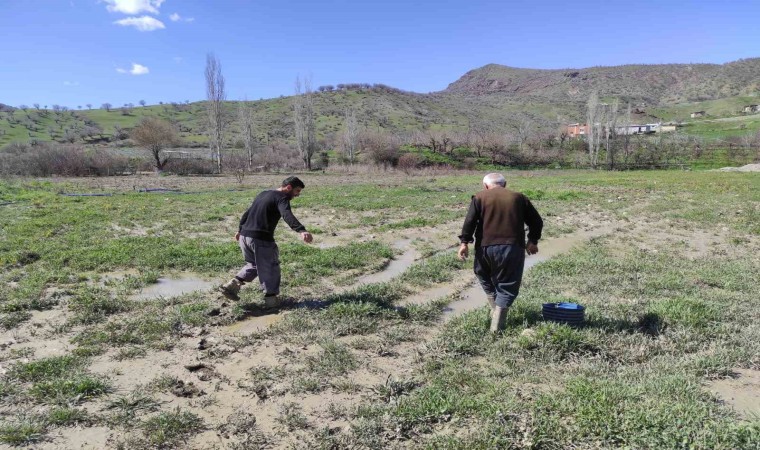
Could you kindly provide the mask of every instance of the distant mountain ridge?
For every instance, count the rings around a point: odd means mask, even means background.
[[[668,105],[678,103],[709,100],[733,96],[754,94],[760,92],[760,58],[750,58],[723,64],[686,64],[630,65],[576,69],[524,69],[492,64],[470,71],[448,86],[442,93],[475,96],[495,94],[511,97],[532,97],[550,99],[556,102],[571,102],[584,101],[594,90],[601,96],[621,96],[651,105]]]

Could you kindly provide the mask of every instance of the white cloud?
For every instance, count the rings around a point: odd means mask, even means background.
[[[130,72],[133,75],[142,75],[147,74],[149,73],[149,69],[145,66],[135,63],[133,63]]]
[[[184,18],[177,13],[175,12],[169,16],[170,20],[174,22],[183,21],[188,22],[192,22],[196,19],[192,18]]]
[[[132,63],[132,68],[128,70],[123,68],[116,68],[116,72],[123,74],[129,73],[133,75],[141,75],[148,74],[149,70],[147,67],[137,63]]]
[[[123,26],[133,26],[140,31],[153,31],[159,29],[164,29],[165,27],[164,23],[152,17],[146,16],[139,17],[131,17],[124,19],[118,20],[113,23]]]
[[[159,14],[159,9],[164,0],[101,0],[107,3],[108,12],[118,12],[126,14],[137,14],[143,12],[155,14]]]
[[[64,81],[63,84],[65,86],[79,86],[79,82]]]

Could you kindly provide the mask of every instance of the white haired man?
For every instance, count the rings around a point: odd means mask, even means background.
[[[525,253],[534,254],[538,252],[538,241],[541,237],[543,222],[539,214],[526,196],[506,188],[506,180],[500,173],[490,173],[483,178],[483,190],[473,196],[459,239],[461,243],[458,252],[459,259],[464,260],[469,256],[469,244],[475,241],[474,271],[487,297],[492,310],[490,331],[496,333],[504,329],[508,311],[518,294],[524,267]],[[527,245],[525,237],[525,225],[528,227]]]

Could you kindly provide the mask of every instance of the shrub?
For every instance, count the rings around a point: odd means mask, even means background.
[[[399,144],[397,139],[390,135],[385,133],[368,131],[363,133],[360,137],[360,145],[366,155],[367,154],[371,161],[385,167],[394,166],[398,163],[399,157]]]
[[[0,153],[0,175],[46,176],[59,175],[65,176],[110,175],[133,171],[135,163],[127,157],[115,155],[105,150],[98,149],[89,151],[79,146],[43,143],[33,146],[28,146],[21,144],[12,144],[5,147]]]
[[[420,166],[422,160],[420,156],[414,153],[405,153],[399,157],[397,167],[403,171],[408,175]]]

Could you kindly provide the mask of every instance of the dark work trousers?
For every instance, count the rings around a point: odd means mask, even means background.
[[[474,271],[483,289],[487,295],[496,297],[496,305],[503,308],[511,306],[518,294],[522,277],[525,258],[525,249],[517,245],[492,245],[488,246],[475,248]]]
[[[281,275],[279,256],[279,250],[275,242],[262,240],[244,236],[240,236],[238,242],[243,254],[245,260],[247,264],[240,270],[236,276],[239,280],[250,283],[258,276],[262,288],[266,295],[275,295],[279,294]]]

